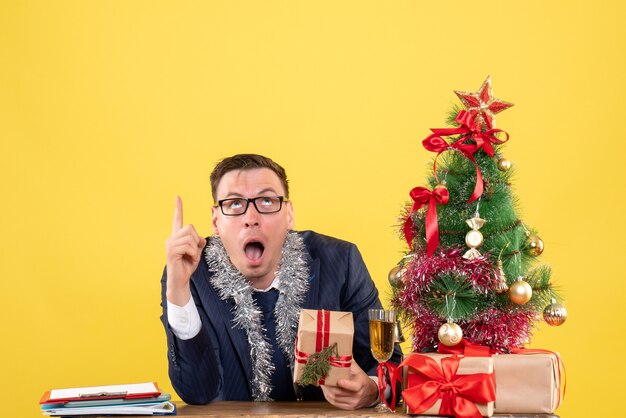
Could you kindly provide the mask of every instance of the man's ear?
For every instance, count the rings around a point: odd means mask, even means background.
[[[287,213],[288,228],[289,230],[293,229],[295,221],[294,218],[294,212],[293,207],[291,199],[290,201],[285,202]]]
[[[213,206],[211,207],[212,213],[212,223],[213,235],[215,236],[219,236],[219,231],[217,222],[218,214],[218,209],[220,209]]]

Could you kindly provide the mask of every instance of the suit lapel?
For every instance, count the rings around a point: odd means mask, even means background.
[[[319,288],[320,261],[319,258],[314,259],[307,253],[307,261],[309,265],[309,289],[308,291],[302,307],[305,309],[317,309],[318,302]]]
[[[239,360],[238,365],[245,376],[251,393],[250,383],[252,379],[252,370],[249,350],[247,336],[244,330],[233,326],[232,321],[234,304],[232,300],[222,300],[210,282],[210,273],[204,269],[204,280],[196,280],[195,283],[199,294],[206,295],[201,300],[209,321],[210,321],[217,334],[217,338],[224,341],[220,343],[221,350],[229,348],[224,344],[227,338],[230,341]],[[234,366],[233,364],[225,364],[223,365],[225,375],[230,372],[228,369]]]
[[[232,300],[224,301],[220,299],[218,304],[220,308],[220,314],[216,317],[220,319],[220,327],[229,338],[237,354],[250,389],[250,383],[252,380],[252,368],[248,342],[247,335],[243,329],[235,327],[232,322],[232,314],[233,304]]]

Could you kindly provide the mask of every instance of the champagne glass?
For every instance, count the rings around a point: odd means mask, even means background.
[[[396,314],[394,310],[374,309],[369,309],[369,319],[370,341],[372,355],[379,363],[378,369],[379,371],[378,375],[385,379],[384,374],[385,363],[391,358],[394,348],[394,334]],[[376,412],[389,412],[390,410],[382,400],[384,394],[381,393],[381,401],[376,407]],[[382,392],[385,386],[385,382],[378,382]]]

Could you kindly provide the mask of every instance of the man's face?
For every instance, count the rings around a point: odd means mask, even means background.
[[[282,208],[278,213],[262,214],[257,211],[251,201],[245,214],[236,216],[227,216],[222,213],[219,207],[212,209],[212,221],[214,234],[219,235],[233,265],[256,287],[267,287],[273,280],[281,258],[283,244],[288,231],[293,228],[293,210],[291,202],[284,202]],[[265,168],[258,168],[246,170],[235,170],[226,173],[217,185],[216,194],[216,200],[234,198],[253,198],[261,196],[284,196],[285,191],[279,178],[272,170]]]

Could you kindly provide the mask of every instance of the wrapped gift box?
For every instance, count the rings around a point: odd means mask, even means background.
[[[335,386],[338,379],[349,378],[352,355],[354,328],[352,312],[341,312],[322,310],[311,310],[301,309],[296,344],[296,358],[294,372],[294,382],[299,383],[308,358],[313,354],[336,343],[338,354],[337,358],[331,358],[329,372],[318,384]]]
[[[478,408],[475,412],[485,417],[493,416],[494,410],[495,389],[494,366],[493,359],[489,357],[466,357],[435,353],[416,353],[405,356],[402,364],[403,382],[403,395],[405,406],[405,413],[410,414],[437,415],[444,415],[441,410],[442,402],[441,397],[430,407],[422,411],[415,411],[408,405],[417,402],[423,402],[428,403],[425,398],[419,398],[424,394],[422,390],[411,393],[410,389],[422,385],[427,392],[435,390],[433,396],[439,396],[435,393],[455,392],[449,389],[451,384],[457,387],[468,388],[468,380],[480,381],[484,399],[492,399],[484,403],[471,402]],[[435,379],[428,381],[424,374],[417,372],[414,368],[403,364],[411,363],[410,356],[421,356],[433,359],[441,374],[442,361],[447,362],[458,360],[458,370],[448,379]],[[460,396],[469,402],[473,396],[462,390],[454,396]],[[407,396],[413,396],[413,401],[407,401]],[[441,389],[432,389],[439,386]],[[433,372],[428,375],[434,376]],[[429,367],[433,367],[431,362]],[[475,390],[476,386],[471,387]]]
[[[559,357],[554,353],[531,353],[527,354],[506,354],[493,356],[496,379],[496,402],[495,407],[496,413],[552,413],[560,405],[561,366]]]

